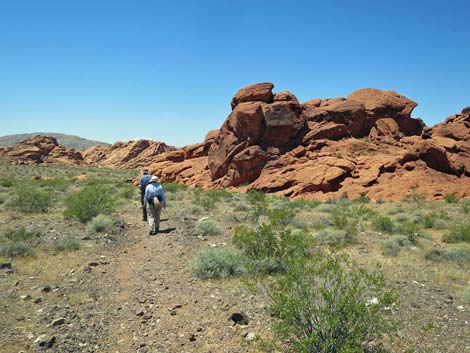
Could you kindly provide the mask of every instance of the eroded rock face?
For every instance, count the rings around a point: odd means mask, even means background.
[[[157,156],[165,152],[175,151],[175,147],[168,146],[164,143],[155,141],[142,139],[142,140],[123,142],[117,142],[110,146],[94,146],[82,151],[83,158],[86,164],[98,165],[115,168],[130,169],[144,167],[156,160]]]
[[[418,192],[430,199],[438,199],[449,193],[455,193],[459,196],[470,196],[470,108],[465,108],[461,113],[450,117],[443,123],[431,128],[425,126],[422,120],[412,118],[411,114],[417,103],[393,91],[383,91],[375,89],[365,89],[354,92],[345,98],[313,99],[300,104],[292,92],[272,93],[273,84],[263,83],[242,88],[232,100],[233,111],[218,130],[213,131],[203,144],[197,147],[199,152],[194,156],[185,148],[169,153],[162,154],[152,166],[153,172],[166,181],[176,181],[208,188],[225,188],[241,190],[259,189],[285,196],[326,199],[344,196],[354,198],[366,195],[373,199],[400,200],[412,192]]]
[[[0,149],[0,154],[9,158],[13,161],[20,164],[30,164],[51,163],[55,162],[75,165],[84,162],[80,152],[73,149],[67,149],[64,147],[59,145],[56,139],[52,137],[38,135],[12,146]]]

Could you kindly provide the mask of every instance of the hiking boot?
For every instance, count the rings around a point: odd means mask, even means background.
[[[149,235],[155,235],[156,233],[157,232],[151,231],[150,230]]]

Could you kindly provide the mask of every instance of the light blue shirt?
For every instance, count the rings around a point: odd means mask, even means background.
[[[144,201],[144,206],[147,206],[148,201],[152,198],[158,196],[162,197],[161,198],[163,207],[166,207],[166,197],[163,188],[160,184],[156,183],[149,183],[146,188],[145,190]]]

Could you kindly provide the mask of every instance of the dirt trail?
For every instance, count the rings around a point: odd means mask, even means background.
[[[98,299],[97,306],[106,309],[100,311],[95,321],[105,322],[107,335],[99,345],[104,351],[115,352],[247,352],[254,351],[254,344],[244,337],[249,332],[259,333],[269,325],[263,324],[266,308],[260,300],[236,280],[227,282],[198,280],[193,277],[188,269],[188,262],[200,246],[207,246],[212,240],[203,240],[193,235],[195,218],[184,217],[176,207],[171,207],[163,216],[160,233],[156,236],[149,236],[146,224],[138,219],[138,211],[123,216],[129,225],[129,238],[136,243],[129,247],[123,246],[102,254],[107,263],[104,275],[97,270],[92,283],[104,291]],[[248,327],[234,326],[229,319],[232,312],[244,311],[251,319]]]

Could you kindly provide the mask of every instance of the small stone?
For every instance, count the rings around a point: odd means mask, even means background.
[[[252,341],[256,339],[256,334],[253,332],[249,332],[246,336],[246,340],[248,341]]]
[[[55,327],[55,326],[59,326],[64,324],[65,322],[65,318],[61,317],[62,318],[58,318],[52,321],[51,325]]]
[[[34,302],[36,304],[38,304],[42,302],[42,298],[40,297],[39,297],[35,299]]]
[[[41,335],[35,340],[36,347],[38,351],[46,350],[53,347],[54,344],[56,340],[56,337],[54,336],[49,336],[45,334]]]
[[[136,316],[143,316],[145,313],[146,312],[142,309],[140,310],[136,313]]]
[[[27,294],[28,295],[22,295],[20,298],[25,301],[30,300],[32,299],[31,295]]]
[[[228,319],[234,322],[234,324],[244,325],[248,325],[249,321],[249,319],[247,315],[242,312],[234,312]]]
[[[194,334],[190,334],[189,339],[190,342],[192,342],[196,341],[196,336]]]
[[[0,269],[12,269],[12,264],[8,262],[4,262],[6,263],[0,263]]]
[[[178,314],[177,313],[176,310],[172,309],[171,311],[170,309],[170,315],[174,316]]]
[[[181,308],[183,306],[180,304],[175,304],[172,309],[174,310],[177,309]]]
[[[43,287],[42,286],[41,292],[47,293],[51,292],[51,286],[47,285]]]

